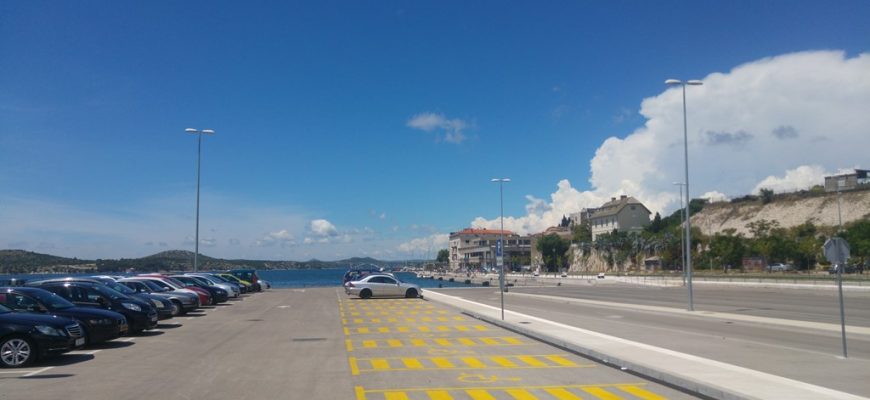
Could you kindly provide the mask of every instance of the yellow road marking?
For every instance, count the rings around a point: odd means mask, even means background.
[[[356,400],[366,400],[366,397],[364,388],[360,386],[356,386],[355,388]]]
[[[364,340],[362,343],[364,348],[376,348],[377,346],[377,342],[373,340]]]
[[[466,332],[470,330],[471,329],[467,326],[462,325],[459,325],[455,326],[455,329],[459,330],[457,331]]]
[[[365,334],[370,333],[370,331],[368,327],[361,327],[357,329],[357,332],[361,334]]]
[[[517,400],[537,400],[538,398],[527,391],[523,389],[510,389],[505,391],[507,393]]]
[[[569,360],[557,355],[553,355],[544,357],[551,361],[552,361],[560,365],[568,367],[576,366],[577,364]]]
[[[430,317],[424,317],[420,319],[422,320],[420,321],[425,322],[433,322],[433,319]]]
[[[347,341],[346,339],[346,348],[347,352],[352,352],[353,350],[353,345],[352,341],[348,339]]]
[[[582,400],[582,398],[570,392],[563,388],[548,388],[550,389],[545,389],[545,391],[559,400]]]
[[[462,357],[461,360],[470,367],[473,368],[487,368],[486,364],[485,364],[478,359],[473,357]]]
[[[445,317],[437,317],[436,320],[440,322],[448,322],[449,320],[449,318]]]
[[[474,400],[496,400],[496,398],[489,394],[486,390],[473,389],[471,390],[466,390],[466,393]]]
[[[458,321],[465,321],[465,318],[460,316],[455,316],[454,315],[453,320]]]
[[[406,326],[399,326],[401,327],[397,327],[397,331],[401,333],[406,333],[410,331],[410,328]]]
[[[359,375],[359,368],[357,363],[357,359],[354,357],[349,357],[349,362],[352,375]]]
[[[480,341],[487,345],[499,345],[499,342],[492,338],[480,338]]]
[[[429,396],[430,400],[453,400],[453,397],[446,391],[426,391],[427,395]]]
[[[411,369],[421,369],[425,368],[423,366],[418,359],[412,358],[402,358],[402,361],[406,368]]]
[[[360,324],[364,323],[364,319],[360,318],[355,318],[354,321],[354,323]]]
[[[345,327],[344,329],[343,327],[345,335],[350,335],[350,333],[349,328]]]
[[[441,338],[437,338],[433,341],[440,346],[449,347],[453,345],[450,341],[449,339]]]
[[[605,400],[621,400],[621,398],[599,387],[587,387],[582,389],[592,395],[600,399]]]
[[[525,344],[525,343],[515,338],[511,337],[501,337],[500,339],[509,344],[514,345],[521,345]]]
[[[381,333],[389,333],[390,329],[389,327],[379,327],[378,330]]]
[[[636,386],[618,386],[619,389],[626,392],[631,394],[644,400],[666,400],[665,398],[656,394]]]
[[[453,363],[451,363],[448,359],[444,358],[432,358],[431,361],[439,368],[443,368],[447,369],[455,367]]]
[[[403,345],[402,341],[395,339],[389,339],[388,338],[387,343],[390,347],[403,347]]]
[[[474,346],[478,345],[471,339],[467,338],[461,338],[457,339],[460,344],[467,346]]]
[[[404,392],[386,392],[385,395],[385,400],[408,400],[408,395]]]
[[[448,332],[450,331],[450,327],[449,326],[445,326],[441,325],[443,326],[437,326],[436,329],[437,331],[442,332]]]
[[[389,362],[385,359],[371,359],[370,362],[372,366],[373,369],[378,370],[387,370],[391,369]]]
[[[416,347],[425,347],[426,345],[426,343],[424,339],[411,339],[411,344]]]
[[[475,325],[474,328],[475,329],[479,331],[488,331],[488,327],[487,327],[483,325]]]
[[[423,332],[429,332],[432,330],[427,326],[419,326],[417,327],[418,331]]]
[[[379,318],[372,318],[371,321],[371,323],[380,323],[381,321],[381,319]]]
[[[517,367],[517,364],[516,364],[510,360],[504,357],[496,356],[498,357],[490,357],[491,360],[496,363],[503,367],[512,368]]]
[[[543,362],[532,356],[517,356],[516,358],[525,363],[532,366],[537,367],[545,367],[549,366],[549,365]]]

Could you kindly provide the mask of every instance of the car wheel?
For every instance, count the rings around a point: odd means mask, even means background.
[[[411,288],[406,291],[405,296],[407,298],[414,298],[418,297],[418,293],[416,289]]]
[[[172,306],[171,307],[171,314],[172,316],[176,316],[180,314],[182,308],[179,303],[174,302],[176,301],[171,301]]]
[[[367,299],[371,297],[372,295],[372,293],[370,289],[363,289],[360,293],[360,298],[365,299]]]
[[[0,343],[0,364],[4,367],[22,367],[27,365],[35,359],[36,355],[36,350],[31,341],[23,337],[17,336],[12,336],[3,339]]]

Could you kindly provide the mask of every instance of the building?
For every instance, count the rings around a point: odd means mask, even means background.
[[[870,189],[870,177],[868,177],[868,170],[856,169],[854,173],[844,174],[825,177],[825,192],[832,192],[852,190],[865,188]]]
[[[466,228],[458,232],[451,232],[449,238],[449,264],[451,270],[464,270],[468,268],[494,268],[496,264],[496,244],[503,234],[505,242],[504,249],[504,265],[517,268],[522,265],[527,265],[530,255],[531,241],[530,237],[524,237],[507,230],[503,231],[499,230]]]
[[[651,212],[639,201],[634,198],[623,195],[618,198],[613,197],[610,201],[599,207],[588,216],[592,235],[593,242],[598,235],[610,233],[615,230],[621,232],[634,232],[638,233],[642,231],[644,227],[650,223],[650,216]]]

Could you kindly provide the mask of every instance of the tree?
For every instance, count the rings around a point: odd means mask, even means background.
[[[663,221],[659,212],[656,212],[652,222],[645,228],[646,231],[651,233],[656,234],[660,232],[664,229],[665,225]]]
[[[860,261],[866,261],[870,256],[870,221],[866,220],[862,220],[851,223],[846,226],[845,232],[842,233],[843,238],[846,239],[850,246],[851,262],[856,264]]]
[[[539,239],[536,245],[536,250],[540,252],[547,266],[547,270],[551,272],[558,272],[559,267],[558,260],[563,257],[569,247],[569,243],[556,234],[550,234]]]
[[[766,188],[761,188],[759,191],[761,199],[763,204],[767,204],[771,202],[772,202],[774,196],[774,192],[772,189]]]
[[[440,263],[444,263],[449,261],[449,250],[447,249],[442,249],[438,251],[436,262]]]
[[[735,235],[736,229],[727,229],[722,233],[718,233],[712,236],[710,240],[710,248],[709,250],[710,256],[717,260],[722,265],[729,265],[733,267],[742,265],[742,259],[746,252],[745,238],[740,234]]]
[[[591,228],[587,221],[582,224],[574,225],[572,229],[572,241],[579,243],[592,243],[592,237]]]
[[[568,227],[570,224],[571,220],[567,218],[567,217],[563,215],[563,217],[561,221],[559,226],[562,227]]]

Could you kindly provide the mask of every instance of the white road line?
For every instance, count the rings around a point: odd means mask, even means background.
[[[55,367],[46,367],[41,369],[33,371],[22,376],[27,377],[28,377],[47,371]]]

